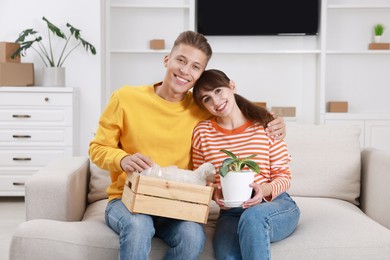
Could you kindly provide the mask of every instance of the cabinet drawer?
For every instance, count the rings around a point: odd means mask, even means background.
[[[8,124],[25,125],[32,124],[65,125],[72,125],[72,111],[71,107],[65,107],[61,108],[57,108],[48,110],[40,109],[30,109],[26,108],[12,109],[10,108],[0,109],[0,122],[3,124]]]
[[[21,150],[0,150],[0,166],[7,167],[11,166],[20,167],[27,166],[25,167],[38,166],[44,166],[55,159],[67,156],[72,156],[72,148],[63,148],[65,149],[41,150],[27,150],[29,149],[24,150],[20,149]]]
[[[16,191],[24,192],[25,188],[25,183],[28,177],[30,177],[29,175],[19,176],[21,175],[17,176],[0,176],[0,191],[3,192],[18,192]]]
[[[72,146],[72,127],[63,127],[65,128],[51,129],[27,129],[29,130],[21,129],[0,129],[0,146]]]
[[[41,92],[37,93],[27,92],[21,93],[23,92],[4,92],[6,93],[1,93],[0,98],[0,104],[4,105],[19,106],[71,106],[73,101],[72,100],[73,98],[72,93],[49,93]]]

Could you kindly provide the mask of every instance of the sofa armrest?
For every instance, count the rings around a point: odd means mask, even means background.
[[[89,159],[86,157],[72,157],[68,158],[64,158],[52,162],[26,180],[26,193],[25,197],[26,211],[26,220],[39,219],[47,219],[63,221],[81,221],[87,205],[87,199],[89,174]]]
[[[390,229],[390,158],[390,154],[384,152],[373,148],[367,148],[362,151],[362,178],[361,203],[361,208],[368,216],[389,229]]]

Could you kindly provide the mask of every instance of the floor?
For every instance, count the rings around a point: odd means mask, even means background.
[[[25,208],[24,197],[0,197],[0,260],[9,260],[9,248],[11,240],[12,235],[16,228],[19,224],[25,221]]]

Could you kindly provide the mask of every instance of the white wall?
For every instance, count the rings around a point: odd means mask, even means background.
[[[45,23],[42,19],[43,15],[51,22],[67,32],[66,23],[68,22],[75,27],[81,30],[81,36],[94,45],[97,50],[97,55],[87,54],[85,50],[80,47],[73,52],[65,63],[66,71],[66,85],[69,87],[76,87],[79,89],[80,111],[79,115],[80,123],[79,137],[80,141],[77,145],[79,146],[80,155],[87,155],[89,141],[91,140],[93,131],[95,131],[97,123],[101,110],[101,59],[102,55],[101,40],[101,0],[68,0],[64,1],[54,0],[0,0],[0,41],[15,41],[21,31],[32,28],[42,33],[46,39],[46,30]],[[41,74],[42,62],[38,57],[31,49],[27,54],[28,56],[22,58],[22,62],[33,62],[35,67],[35,72],[36,86],[41,83]]]

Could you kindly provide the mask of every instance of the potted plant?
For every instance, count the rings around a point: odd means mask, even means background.
[[[11,57],[14,58],[18,56],[26,56],[27,50],[31,48],[38,54],[44,65],[43,85],[50,85],[65,86],[65,74],[64,63],[72,52],[81,45],[85,48],[86,51],[96,55],[96,48],[90,43],[81,37],[80,30],[67,23],[66,25],[69,29],[69,34],[67,35],[58,27],[44,17],[41,19],[46,22],[48,30],[48,46],[46,46],[42,43],[43,38],[38,32],[33,29],[27,29],[21,32],[18,38],[15,42],[20,44],[20,47],[13,53]],[[57,59],[54,51],[52,41],[52,36],[55,36],[64,41],[63,46],[59,53],[59,57]],[[60,79],[60,82],[53,82],[52,79]],[[60,73],[51,76],[51,73]]]
[[[378,43],[381,42],[381,38],[383,34],[385,28],[384,27],[382,24],[376,24],[374,27],[374,42]]]
[[[241,206],[242,203],[250,198],[253,190],[249,185],[254,182],[255,173],[260,173],[260,168],[258,164],[250,159],[255,157],[255,154],[244,158],[240,158],[233,153],[227,150],[219,150],[230,157],[223,161],[222,165],[219,170],[219,173],[221,177],[222,194],[223,194],[225,206],[230,207],[236,207]],[[246,165],[250,170],[243,170]]]

